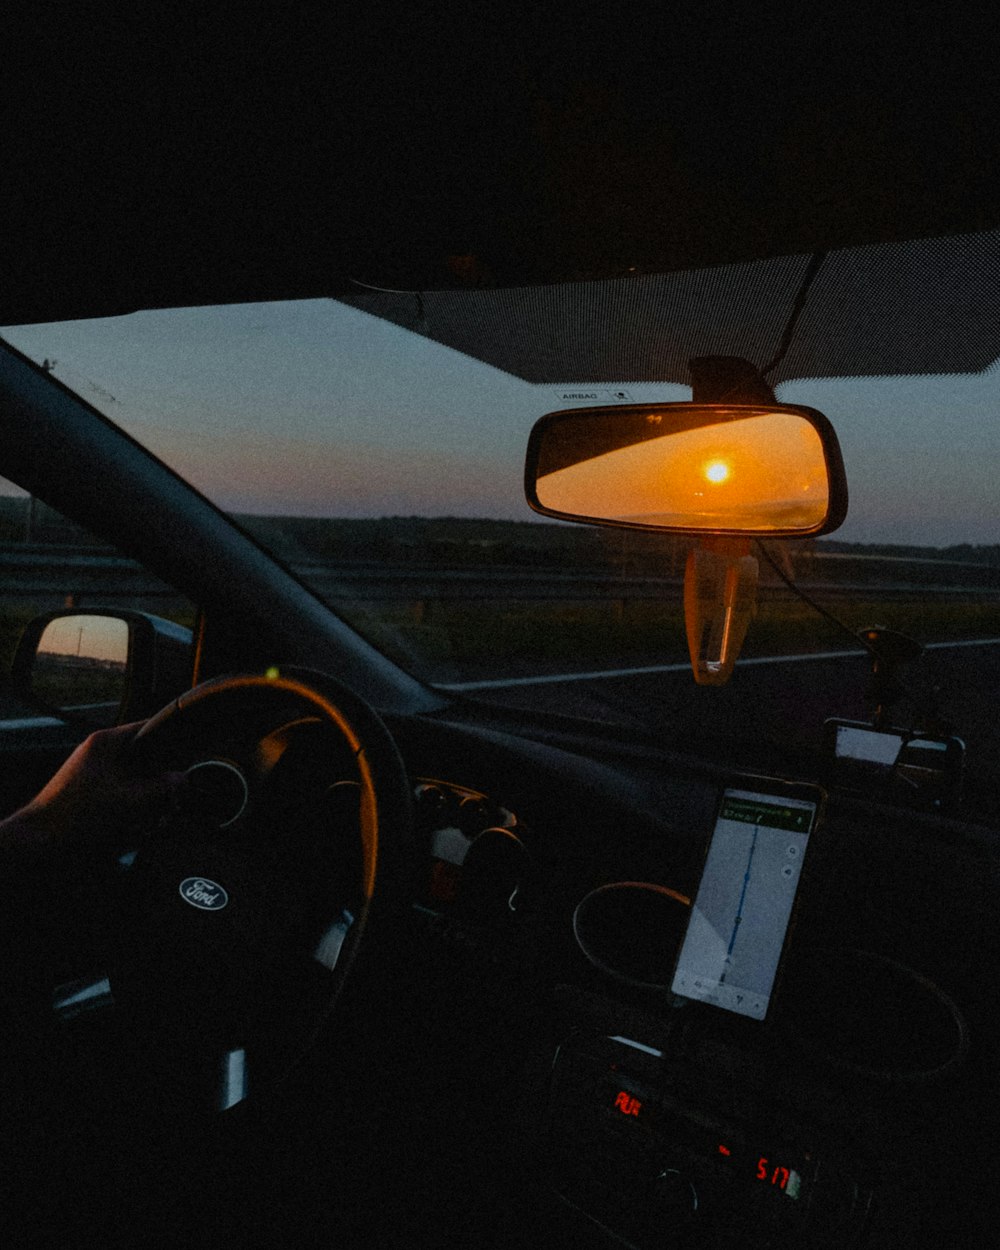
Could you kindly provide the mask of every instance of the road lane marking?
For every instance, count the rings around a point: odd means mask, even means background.
[[[924,644],[924,650],[954,648],[978,646],[1000,645],[1000,639],[983,639],[979,640],[961,640],[941,642],[937,642]]]
[[[571,673],[541,675],[528,677],[453,683],[435,683],[436,688],[457,692],[464,692],[611,679],[676,672],[690,672],[690,662],[630,668]],[[747,658],[737,661],[737,667],[816,661],[844,658],[864,658],[868,653],[864,650],[839,650],[804,654]],[[1000,638],[925,643],[925,650],[1000,645]]]
[[[49,716],[0,718],[0,729],[12,731],[45,728],[57,726],[65,728],[66,722],[58,718]]]

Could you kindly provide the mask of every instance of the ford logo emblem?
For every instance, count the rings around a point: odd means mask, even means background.
[[[179,888],[180,895],[188,904],[203,910],[219,910],[225,907],[229,901],[227,892],[222,886],[208,879],[199,877],[189,877],[182,881]]]

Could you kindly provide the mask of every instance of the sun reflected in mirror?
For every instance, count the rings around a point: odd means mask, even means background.
[[[720,460],[714,460],[705,465],[704,475],[707,480],[715,484],[720,484],[728,480],[731,474],[731,470],[730,466],[727,462]]]
[[[783,407],[670,404],[655,411],[589,410],[552,415],[542,427],[533,472],[537,506],[556,515],[630,525],[702,532],[809,534],[824,527],[830,504],[830,482],[822,438],[813,420],[804,411]]]

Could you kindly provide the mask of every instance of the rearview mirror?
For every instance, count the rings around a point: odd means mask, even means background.
[[[633,528],[704,534],[783,537],[816,535],[838,528],[847,513],[847,488],[839,445],[831,424],[815,409],[789,405],[667,403],[560,411],[541,418],[530,433],[524,484],[528,503],[537,512],[562,519]]]

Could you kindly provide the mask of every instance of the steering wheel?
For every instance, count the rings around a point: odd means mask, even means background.
[[[184,694],[149,720],[133,742],[136,768],[184,774],[169,812],[123,860],[112,923],[103,926],[102,966],[57,988],[52,1007],[72,1045],[98,1031],[102,1053],[112,1053],[118,1086],[161,1116],[228,1112],[281,1078],[308,1046],[334,1006],[363,939],[380,910],[391,906],[411,828],[411,796],[403,764],[384,723],[365,701],[325,674],[292,668],[213,679]]]

